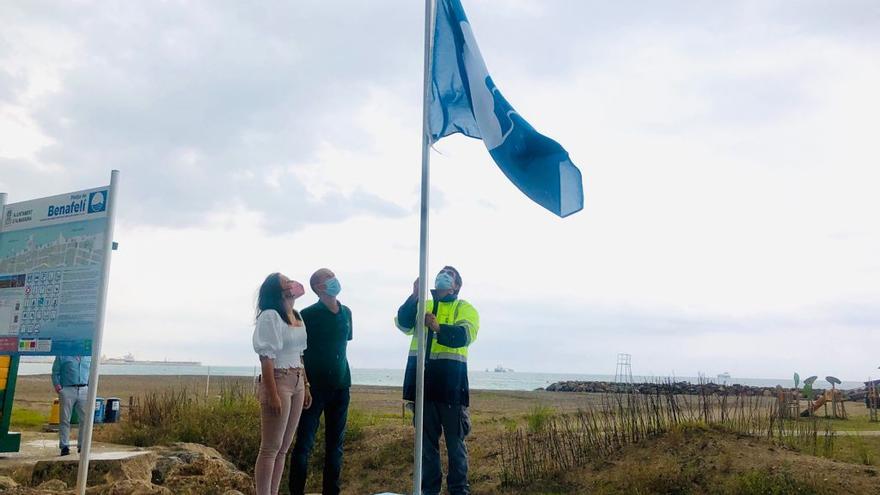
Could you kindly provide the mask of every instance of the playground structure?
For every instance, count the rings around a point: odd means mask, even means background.
[[[827,390],[815,400],[808,403],[808,407],[799,413],[801,417],[807,417],[812,416],[815,412],[824,407],[825,417],[831,417],[837,419],[848,419],[844,405],[845,399],[841,391],[833,387],[831,390]],[[828,409],[829,403],[831,406],[831,414],[829,416]]]
[[[830,390],[826,390],[817,397],[814,397],[815,392],[812,385],[818,377],[813,375],[803,381],[803,389],[799,389],[800,381],[800,376],[795,372],[794,377],[795,389],[784,389],[779,385],[776,390],[777,408],[777,415],[784,419],[795,419],[799,417],[811,417],[823,407],[825,416],[837,419],[846,419],[847,415],[844,404],[845,397],[841,390],[835,387],[842,382],[834,376],[827,376],[825,380],[833,386]],[[806,399],[807,404],[806,408],[802,409],[801,398]],[[829,404],[831,409],[829,415]]]
[[[798,417],[800,413],[800,393],[796,387],[795,390],[785,389],[780,386],[776,386],[777,414],[781,419],[793,419]]]

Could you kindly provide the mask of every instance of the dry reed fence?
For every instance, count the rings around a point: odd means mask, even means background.
[[[820,436],[817,418],[802,420],[780,420],[772,400],[758,396],[712,394],[704,393],[701,388],[701,393],[694,396],[676,395],[670,392],[647,394],[632,392],[603,395],[600,405],[566,415],[556,415],[544,422],[540,429],[517,429],[505,434],[502,443],[502,484],[509,486],[524,485],[585,464],[607,458],[622,448],[682,427],[712,427],[745,435],[768,438],[776,442],[813,453],[830,452],[833,447],[834,434],[827,425]]]

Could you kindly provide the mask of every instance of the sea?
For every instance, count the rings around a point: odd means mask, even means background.
[[[498,372],[490,370],[469,370],[468,376],[471,389],[520,391],[533,390],[561,381],[614,381],[614,375],[565,373],[545,373],[512,371]],[[254,377],[259,371],[258,367],[236,366],[191,366],[152,364],[148,365],[132,364],[103,364],[100,368],[101,375],[120,375],[143,376],[155,375],[168,376],[221,376]],[[763,387],[774,387],[778,385],[792,389],[795,385],[793,379],[752,378],[738,377],[724,378],[676,376],[633,376],[633,382],[666,382],[670,380],[696,383],[708,381],[721,384],[736,384]],[[383,386],[401,386],[403,382],[404,369],[352,369],[352,383],[356,385]],[[19,368],[19,375],[38,375],[51,373],[51,362],[21,362]],[[844,389],[852,389],[865,386],[863,382],[851,381],[844,381],[837,388]],[[814,384],[814,388],[831,388],[831,384],[819,379]]]

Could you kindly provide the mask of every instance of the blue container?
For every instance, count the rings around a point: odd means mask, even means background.
[[[106,400],[104,422],[107,423],[115,423],[119,421],[121,413],[121,403],[119,398],[107,398]]]
[[[105,412],[105,399],[98,397],[96,399],[94,417],[94,423],[96,424],[104,422]]]

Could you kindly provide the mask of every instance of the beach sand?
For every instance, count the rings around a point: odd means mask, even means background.
[[[253,379],[249,377],[211,377],[209,385],[207,376],[134,376],[108,375],[99,379],[98,397],[119,398],[124,409],[128,406],[129,398],[149,392],[185,388],[196,394],[205,394],[208,385],[208,395],[217,395],[223,386],[252,387]],[[471,409],[473,414],[505,416],[523,415],[539,405],[552,407],[559,412],[574,411],[598,400],[598,396],[594,394],[534,391],[493,391],[471,390]],[[402,392],[400,387],[352,386],[352,407],[380,414],[401,414]],[[53,400],[57,397],[53,389],[49,375],[27,375],[18,377],[15,398],[16,407],[48,412]]]

